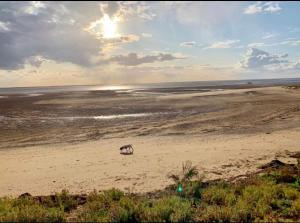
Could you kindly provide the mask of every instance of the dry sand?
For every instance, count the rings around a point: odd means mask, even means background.
[[[114,187],[133,192],[146,192],[161,189],[171,183],[166,176],[171,172],[175,172],[180,170],[182,162],[189,160],[199,167],[206,179],[226,178],[256,171],[258,166],[276,158],[286,162],[296,162],[288,157],[288,153],[300,150],[299,102],[300,96],[300,91],[277,87],[273,88],[232,90],[227,91],[228,96],[224,98],[225,91],[218,96],[215,92],[212,102],[218,103],[225,100],[231,100],[231,109],[202,114],[198,116],[184,117],[177,121],[182,124],[187,123],[184,129],[173,126],[174,122],[165,124],[163,134],[150,134],[143,136],[139,136],[128,134],[128,137],[103,138],[92,141],[84,141],[74,144],[70,143],[29,146],[25,148],[5,149],[0,150],[0,196],[12,195],[16,196],[26,192],[36,195],[44,195],[67,189],[74,193],[87,192],[94,189],[101,190]],[[118,149],[121,145],[129,143],[133,144],[135,150],[134,155],[128,156],[120,155]],[[170,99],[174,100],[178,97],[190,98],[201,97],[207,93],[198,93],[194,94],[175,95]],[[170,100],[169,96],[157,96],[157,101]],[[213,131],[195,131],[200,128]],[[176,134],[175,130],[186,133],[188,134]],[[199,125],[193,125],[189,127],[189,123],[198,123]],[[239,124],[249,119],[244,126]],[[207,120],[218,119],[216,123]],[[147,126],[148,130],[152,126],[148,122]],[[229,120],[227,113],[231,113]],[[232,96],[233,92],[237,96]]]

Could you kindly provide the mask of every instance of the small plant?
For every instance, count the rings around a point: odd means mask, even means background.
[[[193,166],[191,161],[187,161],[182,164],[182,169],[181,173],[177,174],[171,174],[167,177],[171,179],[172,179],[177,186],[177,192],[182,195],[185,194],[185,190],[188,185],[190,184],[191,180],[199,174],[198,170],[196,166]]]

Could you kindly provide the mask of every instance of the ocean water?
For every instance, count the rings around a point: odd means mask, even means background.
[[[152,90],[155,95],[155,90],[163,89],[167,91],[170,89],[177,89],[193,91],[206,90],[221,90],[225,86],[230,86],[249,85],[250,82],[252,85],[261,86],[285,85],[300,83],[300,78],[287,78],[285,79],[265,79],[243,80],[237,80],[215,81],[205,81],[183,82],[171,82],[148,84],[119,85],[102,85],[62,86],[36,87],[22,87],[4,88],[0,88],[0,98],[6,97],[2,95],[13,94],[25,94],[28,96],[38,96],[47,93],[69,92],[90,91],[110,91],[123,92],[146,91],[151,92]]]

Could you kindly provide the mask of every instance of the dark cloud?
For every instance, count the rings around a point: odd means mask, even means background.
[[[177,59],[184,59],[184,57],[179,57],[172,54],[166,53],[160,53],[156,55],[151,55],[139,56],[138,54],[134,53],[130,53],[127,55],[120,55],[112,56],[112,57],[108,59],[103,61],[104,62],[115,62],[121,65],[128,66],[135,66],[146,63],[152,63],[156,62],[169,61]]]
[[[119,37],[108,39],[102,39],[102,42],[107,44],[116,45],[123,43],[127,43],[134,42],[138,41],[140,38],[139,36],[133,35],[124,35]]]
[[[99,54],[100,48],[100,44],[98,40],[82,29],[82,24],[76,23],[82,16],[78,13],[70,13],[68,6],[55,2],[46,2],[43,7],[33,8],[36,7],[29,2],[1,2],[0,7],[1,11],[0,16],[0,21],[9,25],[10,30],[6,32],[1,32],[0,37],[0,69],[5,69],[10,70],[22,68],[27,59],[35,56],[39,56],[59,62],[69,62],[85,66],[91,65],[90,58]],[[99,14],[99,8],[96,3],[96,7]],[[92,3],[87,3],[87,6]],[[72,4],[77,6],[77,4]]]

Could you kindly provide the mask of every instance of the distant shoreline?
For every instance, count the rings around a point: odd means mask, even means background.
[[[105,85],[101,84],[97,85],[73,85],[51,86],[43,86],[21,87],[0,87],[0,95],[6,94],[25,93],[37,93],[50,92],[73,91],[80,91],[95,90],[108,89],[113,86],[114,90],[127,89],[136,89],[145,88],[149,89],[173,88],[179,87],[184,88],[193,87],[214,88],[219,87],[227,89],[230,88],[234,88],[240,85],[242,86],[251,84],[255,87],[275,86],[286,85],[291,84],[300,83],[300,78],[278,78],[276,79],[254,79],[232,80],[226,80],[204,81],[197,81],[175,82],[151,83],[143,83],[139,84],[137,83],[133,84],[109,85]]]

